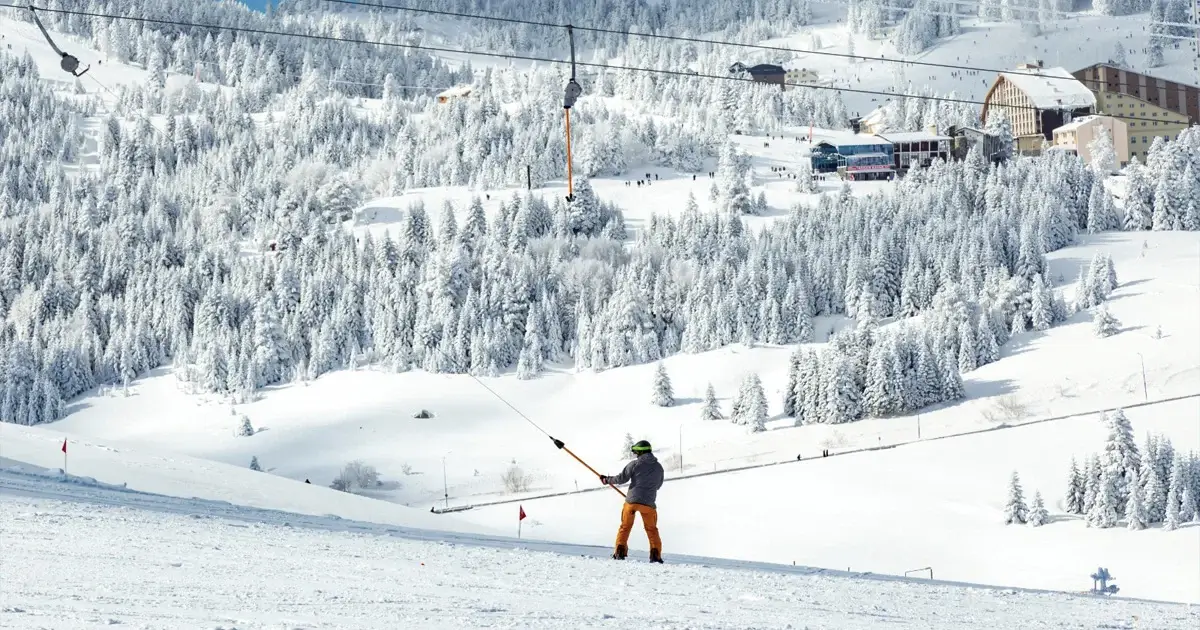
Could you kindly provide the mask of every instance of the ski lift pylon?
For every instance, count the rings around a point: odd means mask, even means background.
[[[570,47],[571,75],[565,89],[563,103],[565,126],[567,157],[567,172],[568,194],[565,199],[569,202],[574,200],[573,191],[572,153],[571,146],[570,112],[571,108],[582,93],[582,88],[577,81],[576,76],[575,50],[573,36],[573,29],[572,25],[566,25]]]

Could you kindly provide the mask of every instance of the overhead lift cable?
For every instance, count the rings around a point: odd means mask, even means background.
[[[571,64],[570,60],[487,51],[465,50],[416,44],[335,37],[333,36],[244,27],[197,23],[133,16],[126,16],[67,9],[36,7],[40,11],[87,17],[129,21],[183,28],[205,29],[216,32],[222,31],[261,35],[288,37],[346,44],[369,45],[407,49],[435,53],[445,53],[567,65]],[[927,101],[982,106],[988,103],[979,100],[915,94],[790,82],[785,82],[775,85],[841,93],[881,96],[898,99],[905,98]],[[577,61],[577,66],[610,70],[647,73],[696,79],[717,80],[764,85],[754,79],[740,76],[699,73],[688,71]],[[1105,115],[1117,119],[1132,121],[1161,122],[1161,119],[1113,113]],[[1037,112],[1038,108],[1032,105],[1014,105],[1004,104],[1003,108],[1018,111],[1027,110]],[[1027,74],[1031,76],[1050,79],[1054,76]],[[18,5],[0,5],[0,7],[25,8]]]
[[[452,17],[511,23],[533,26],[574,30],[602,34],[667,40],[717,46],[726,46],[769,51],[822,56],[944,69],[956,71],[971,71],[995,74],[1012,71],[980,67],[874,56],[861,55],[757,44],[752,44],[693,37],[592,27],[455,12],[383,3],[363,4],[355,0],[321,0],[328,3],[352,5],[361,8],[387,9]],[[1075,78],[1029,72],[1030,75],[1053,80],[1073,80]]]

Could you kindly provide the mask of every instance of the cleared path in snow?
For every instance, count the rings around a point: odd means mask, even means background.
[[[791,459],[753,464],[667,477],[665,483],[676,481],[726,474],[787,464],[808,463],[837,456],[883,450],[992,432],[1033,426],[1050,422],[1097,414],[1112,409],[1106,408],[1011,423],[1004,423],[994,426],[920,439],[915,439],[889,443],[885,445],[832,451],[828,457],[814,456],[802,459]],[[526,502],[543,499],[610,490],[606,485],[585,489],[530,495],[507,499],[458,505],[440,509],[435,506],[432,511],[438,514],[459,512],[475,508]],[[1199,393],[1164,398],[1146,402],[1122,405],[1121,409],[1132,409],[1168,403],[1200,397]]]

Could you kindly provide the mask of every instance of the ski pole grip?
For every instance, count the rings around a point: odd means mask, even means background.
[[[551,439],[555,446],[559,449],[563,449],[565,445],[566,444],[562,441],[554,438],[551,438]]]

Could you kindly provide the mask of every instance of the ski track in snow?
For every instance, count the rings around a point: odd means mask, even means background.
[[[600,557],[607,549],[451,534],[240,507],[228,503],[146,494],[78,478],[8,469],[0,473],[0,541],[21,540],[20,545],[0,543],[5,582],[0,627],[70,629],[122,624],[148,628],[266,628],[628,628],[631,624],[659,628],[1087,628],[1196,628],[1200,611],[1181,605],[1013,589],[962,586],[881,576],[819,575],[812,569],[690,558],[661,567],[638,561],[618,563]]]

